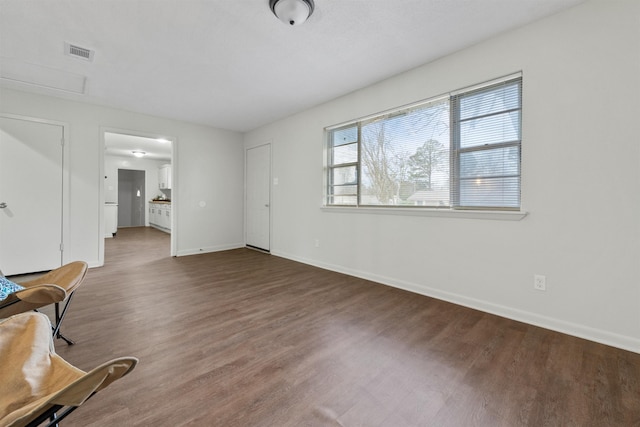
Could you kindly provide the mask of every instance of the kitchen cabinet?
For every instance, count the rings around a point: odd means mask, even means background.
[[[171,226],[171,221],[170,217],[171,213],[171,207],[170,205],[167,205],[163,206],[160,212],[160,217],[159,223],[161,227],[167,230],[170,230]]]
[[[172,168],[170,164],[166,164],[159,167],[158,174],[158,181],[160,189],[172,189]]]
[[[170,233],[171,231],[171,204],[166,202],[149,202],[149,224],[155,228]]]
[[[149,203],[149,221],[150,225],[155,226],[159,225],[158,224],[158,211],[157,204],[153,203]]]

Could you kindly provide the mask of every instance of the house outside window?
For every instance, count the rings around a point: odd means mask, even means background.
[[[520,205],[522,78],[518,75],[496,81],[345,124],[327,128],[325,204],[329,206],[396,207],[408,207],[450,209],[491,209],[520,210]]]

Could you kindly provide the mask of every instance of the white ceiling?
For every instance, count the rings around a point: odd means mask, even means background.
[[[0,67],[5,78],[0,79],[2,86],[238,131],[247,131],[361,88],[451,53],[500,33],[576,5],[584,0],[315,0],[316,11],[303,26],[286,26],[273,16],[266,0],[0,0]],[[92,62],[63,55],[65,41],[96,51]],[[83,94],[62,91],[16,82],[30,79],[48,85],[75,84]]]
[[[109,132],[105,132],[104,136],[105,146],[105,154],[109,155],[125,157],[134,157],[133,151],[141,151],[145,153],[143,159],[162,160],[170,162],[172,157],[171,148],[172,143],[165,139],[153,138]]]

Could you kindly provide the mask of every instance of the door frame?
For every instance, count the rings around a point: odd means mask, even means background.
[[[0,113],[0,117],[10,119],[21,120],[29,122],[58,126],[62,128],[62,166],[61,189],[62,193],[61,216],[61,234],[60,238],[61,252],[61,266],[71,261],[69,258],[67,249],[69,240],[69,222],[70,202],[69,193],[70,189],[69,156],[69,124],[65,122],[35,117],[4,113]]]
[[[98,250],[99,260],[99,265],[104,265],[105,255],[105,245],[104,232],[105,220],[104,215],[105,193],[104,187],[105,165],[105,133],[108,132],[157,139],[162,138],[171,142],[171,158],[172,200],[178,200],[177,176],[178,168],[178,153],[177,149],[178,139],[174,136],[163,134],[146,132],[128,129],[104,126],[100,126],[99,173],[99,201],[98,199],[99,226],[97,232],[99,236],[99,246]],[[171,220],[170,247],[170,256],[177,256],[177,236],[179,231],[178,222],[180,208],[178,203],[172,203]]]
[[[245,198],[244,221],[244,234],[245,246],[254,249],[260,249],[247,245],[247,231],[248,211],[247,207],[248,193],[248,150],[260,148],[265,146],[269,148],[269,157],[268,161],[269,171],[269,218],[268,233],[269,247],[267,252],[271,253],[272,249],[272,233],[273,213],[272,209],[273,203],[273,190],[272,186],[273,176],[273,169],[272,164],[273,160],[273,147],[272,140],[269,140],[264,143],[249,147],[245,147],[244,158],[245,156],[244,186]]]

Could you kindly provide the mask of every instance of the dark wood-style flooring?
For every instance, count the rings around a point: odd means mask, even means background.
[[[57,339],[57,353],[73,364],[86,371],[113,357],[131,355],[141,359],[135,370],[88,401],[65,421],[63,426],[396,426],[640,426],[640,354],[628,352],[355,278],[246,249],[174,258],[169,257],[169,236],[151,228],[120,229],[116,238],[106,241],[106,266],[90,270],[84,284],[78,289],[62,331],[78,343],[72,347]]]

